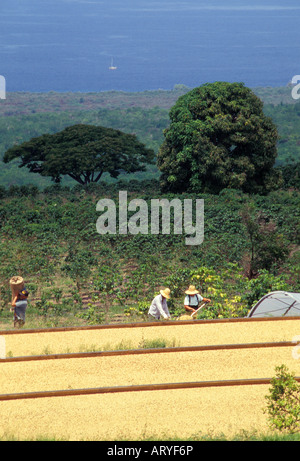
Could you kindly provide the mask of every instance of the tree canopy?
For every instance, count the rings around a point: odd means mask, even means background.
[[[276,127],[270,118],[264,115],[262,101],[248,88],[242,83],[215,82],[202,85],[180,97],[170,111],[170,126],[164,132],[164,141],[158,153],[157,164],[161,172],[161,183],[163,191],[178,192],[188,191],[216,193],[225,188],[240,189],[245,192],[256,193],[265,193],[280,184],[280,175],[273,167],[277,153],[277,147],[278,135]]]
[[[115,179],[122,172],[130,173],[138,171],[145,171],[147,163],[153,163],[154,155],[153,150],[147,148],[132,134],[127,134],[119,130],[98,126],[78,124],[66,128],[56,134],[45,134],[8,149],[4,155],[3,161],[7,163],[18,157],[21,161],[19,167],[27,167],[30,172],[39,173],[43,176],[49,176],[56,182],[60,182],[61,176],[68,175],[82,185],[99,181],[104,172],[108,172]]]

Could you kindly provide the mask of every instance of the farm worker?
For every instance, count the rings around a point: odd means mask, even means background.
[[[190,285],[188,289],[185,292],[186,295],[184,301],[184,306],[186,311],[191,313],[191,314],[196,311],[202,301],[206,303],[211,302],[211,300],[207,298],[202,297],[199,292],[195,287],[194,285]]]
[[[25,287],[19,292],[17,293],[12,302],[12,307],[11,311],[15,312],[14,313],[14,327],[17,328],[24,325],[25,323],[25,314],[27,307],[27,302],[28,294],[29,294]]]
[[[167,299],[170,299],[170,289],[168,288],[163,289],[165,290],[160,290],[160,294],[158,295],[153,299],[150,307],[148,313],[149,319],[154,318],[158,320],[162,317],[164,320],[170,319],[170,315],[167,304]]]

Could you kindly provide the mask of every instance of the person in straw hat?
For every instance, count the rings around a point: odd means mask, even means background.
[[[201,302],[207,303],[212,301],[208,298],[205,298],[201,296],[198,290],[197,291],[194,285],[190,285],[189,288],[185,292],[186,295],[184,301],[184,306],[186,311],[192,314],[192,313],[196,311],[199,306]]]
[[[171,318],[168,308],[167,303],[167,299],[170,299],[170,289],[168,288],[164,288],[166,289],[160,290],[160,294],[155,297],[152,301],[151,305],[148,312],[148,316],[150,319],[154,319],[159,320],[161,317],[166,320]]]

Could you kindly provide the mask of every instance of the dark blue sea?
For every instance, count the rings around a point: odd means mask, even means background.
[[[207,82],[222,80],[243,82],[248,86],[284,86],[296,75],[300,75],[300,0],[97,0],[0,0],[0,74],[5,77],[7,91],[52,92],[94,92],[111,90],[136,91],[160,89],[171,89],[178,83],[192,88]]]

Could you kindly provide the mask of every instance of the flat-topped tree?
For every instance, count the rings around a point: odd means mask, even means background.
[[[26,167],[32,172],[51,177],[54,182],[60,182],[62,176],[67,175],[83,185],[99,181],[104,172],[108,172],[115,179],[121,172],[130,173],[146,170],[146,164],[153,163],[155,154],[142,143],[132,134],[127,134],[119,130],[98,126],[78,124],[66,128],[56,134],[45,134],[18,145],[9,148],[4,155],[3,161],[7,163],[15,159],[19,158],[21,162],[19,167]]]

